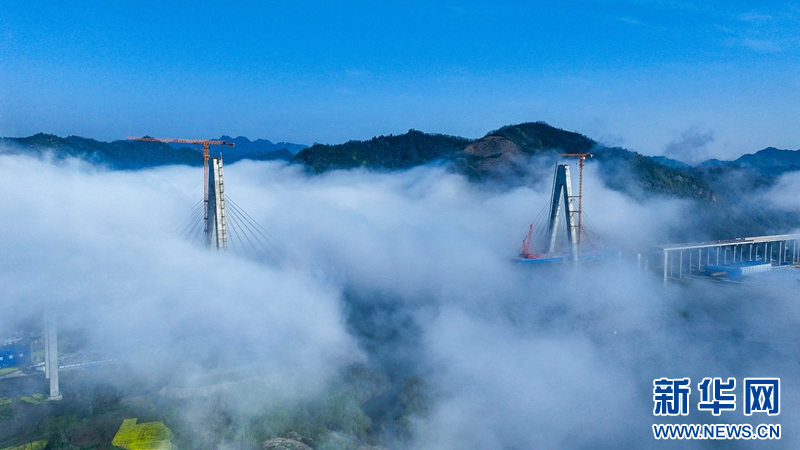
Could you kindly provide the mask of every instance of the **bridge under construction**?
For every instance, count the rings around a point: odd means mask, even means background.
[[[234,146],[234,144],[223,140],[202,140],[146,137],[127,137],[128,140],[156,142],[171,144],[186,144],[202,146],[204,165],[204,188],[203,199],[197,203],[190,213],[190,219],[180,235],[188,240],[199,241],[209,248],[221,251],[228,250],[259,262],[281,265],[286,256],[273,236],[225,193],[222,153],[210,156],[210,146]]]
[[[522,249],[517,260],[521,264],[526,265],[570,261],[575,264],[582,260],[601,258],[609,256],[593,248],[586,252],[583,245],[586,237],[586,230],[584,225],[583,198],[583,178],[585,159],[594,156],[589,153],[570,153],[557,155],[561,157],[571,157],[578,158],[580,170],[578,195],[573,195],[569,164],[560,164],[556,165],[550,202],[529,227],[528,233],[523,240]],[[563,216],[566,230],[565,238],[566,242],[560,242],[559,224]],[[543,227],[545,220],[547,225]],[[535,237],[534,231],[538,233]]]
[[[749,237],[726,240],[658,246],[648,253],[639,255],[639,263],[647,269],[655,269],[662,273],[664,285],[671,279],[680,279],[687,276],[700,276],[723,277],[733,280],[744,274],[768,270],[774,267],[800,265],[800,234],[784,234],[765,236]]]
[[[678,280],[686,277],[703,277],[721,280],[739,281],[742,276],[769,270],[776,267],[800,265],[800,234],[777,235],[748,237],[714,241],[657,246],[637,255],[639,266],[661,273],[665,286],[670,279]],[[559,154],[559,156],[579,158],[580,180],[578,195],[573,195],[568,164],[557,164],[553,182],[553,188],[549,204],[531,224],[522,245],[522,250],[516,261],[526,265],[572,261],[575,265],[584,260],[591,260],[621,254],[614,252],[604,252],[596,247],[588,252],[582,248],[582,237],[588,230],[584,228],[583,199],[583,171],[585,159],[593,156],[588,153],[578,154]],[[566,243],[559,244],[558,227],[563,216],[566,227]]]
[[[143,137],[128,137],[129,140],[168,143],[199,145],[203,145],[204,169],[204,232],[206,244],[210,247],[220,250],[225,250],[228,244],[223,171],[222,156],[211,157],[209,149],[211,145],[218,146],[228,146],[232,147],[236,144],[220,140],[197,140],[191,139],[157,138],[147,136]]]

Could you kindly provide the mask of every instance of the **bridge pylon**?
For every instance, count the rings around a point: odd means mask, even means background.
[[[206,242],[209,247],[224,251],[227,247],[227,226],[225,206],[223,167],[222,156],[209,158],[209,172],[207,182],[207,196],[205,200],[205,232]]]
[[[574,198],[572,194],[569,165],[565,164],[559,164],[556,169],[556,173],[552,195],[550,212],[549,227],[549,242],[548,253],[552,254],[555,253],[557,244],[557,234],[562,199],[565,211],[567,234],[567,238],[570,248],[570,252],[572,261],[577,263],[579,259],[578,222],[577,217],[580,213],[580,210],[575,208],[571,200]]]
[[[49,379],[50,393],[49,400],[61,400],[62,396],[60,392],[59,383],[58,354],[57,321],[55,311],[47,310],[45,314],[44,347],[45,345],[45,377]]]
[[[220,140],[201,140],[146,137],[127,137],[128,140],[199,145],[203,145],[204,171],[204,180],[205,224],[204,228],[206,241],[209,247],[223,250],[227,248],[227,226],[225,214],[225,202],[222,163],[222,157],[210,157],[209,146],[214,145],[232,146],[236,144]]]

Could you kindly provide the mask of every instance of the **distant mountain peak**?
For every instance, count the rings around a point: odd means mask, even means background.
[[[552,126],[542,121],[538,121],[505,126],[489,133],[485,137],[496,136],[503,137],[518,145],[525,153],[532,154],[548,150],[562,150],[580,153],[587,152],[597,145],[595,141],[580,133],[569,131]]]
[[[446,158],[463,149],[473,141],[466,138],[441,134],[431,134],[411,129],[407,133],[400,135],[380,135],[364,141],[353,140],[337,145],[316,144],[296,154],[292,161],[302,163],[310,170],[317,173],[332,170],[362,167],[380,170],[391,170],[402,169],[424,164],[439,159]]]
[[[281,150],[286,150],[290,155],[294,155],[301,150],[308,147],[306,145],[283,142],[274,143],[266,139],[257,139],[253,141],[244,136],[240,136],[233,138],[227,135],[223,135],[218,139],[233,143],[236,145],[231,149],[226,150],[225,154],[230,158],[239,159],[245,158],[252,154],[258,154],[262,155],[273,152],[277,152]],[[274,158],[277,159],[284,159],[282,158]]]
[[[763,172],[779,172],[783,170],[792,169],[800,167],[800,150],[790,150],[778,149],[774,147],[768,147],[754,153],[749,153],[741,156],[735,160],[731,161],[712,159],[700,163],[697,167],[709,168],[723,166],[732,166],[757,170]]]

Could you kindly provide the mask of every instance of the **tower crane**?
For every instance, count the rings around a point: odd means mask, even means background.
[[[128,140],[170,143],[179,143],[203,146],[204,168],[204,184],[205,232],[208,245],[223,250],[227,247],[227,226],[225,216],[225,203],[222,170],[222,158],[213,158],[213,183],[209,184],[209,145],[235,146],[234,144],[221,140],[199,140],[147,137],[127,137]]]
[[[594,156],[590,153],[567,153],[563,154],[558,154],[558,156],[579,158],[579,165],[580,169],[579,182],[578,207],[577,214],[578,212],[577,239],[577,244],[579,248],[581,244],[581,237],[583,229],[582,224],[582,202],[583,180],[583,173],[586,157],[592,158]]]
[[[184,139],[162,138],[157,138],[146,136],[144,137],[127,137],[127,140],[143,141],[169,143],[179,143],[195,145],[203,145],[204,169],[204,201],[208,203],[208,171],[209,149],[209,145],[218,145],[234,147],[235,143],[230,143],[223,140],[198,140]]]
[[[534,224],[531,225],[523,242],[522,249],[519,260],[521,264],[536,264],[542,262],[551,262],[571,260],[576,264],[583,259],[581,245],[584,230],[582,221],[583,217],[582,203],[583,191],[583,172],[586,158],[593,158],[592,153],[564,153],[557,156],[579,158],[580,174],[580,183],[577,195],[573,195],[569,164],[557,163],[553,183],[553,189],[550,201],[549,212],[548,236],[544,254],[537,254],[531,253],[533,237]],[[563,208],[567,234],[566,239],[570,249],[568,256],[559,248],[558,235],[558,225],[560,221],[562,208]],[[586,259],[592,259],[610,256],[610,253],[600,253],[596,251],[596,247],[593,243],[591,252]]]

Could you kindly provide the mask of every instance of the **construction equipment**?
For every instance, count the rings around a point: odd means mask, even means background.
[[[594,156],[589,153],[568,153],[564,154],[558,154],[558,156],[571,157],[575,157],[579,158],[579,168],[580,166],[579,182],[578,207],[577,213],[578,217],[577,232],[577,244],[580,248],[583,228],[582,223],[582,202],[583,180],[583,171],[586,157],[592,158]]]
[[[205,229],[207,244],[218,249],[225,249],[227,245],[227,227],[225,219],[224,188],[222,173],[222,157],[213,158],[213,178],[209,179],[209,146],[213,145],[232,146],[236,144],[220,140],[199,140],[146,137],[127,137],[128,140],[168,143],[179,143],[203,146],[204,168],[204,181]],[[209,192],[211,188],[214,206],[210,208],[209,199]]]
[[[591,229],[584,229],[582,204],[583,184],[583,171],[586,157],[594,157],[589,153],[565,153],[557,156],[579,158],[580,170],[579,195],[573,195],[569,164],[556,164],[553,182],[553,188],[549,204],[539,214],[530,227],[523,240],[522,247],[518,261],[522,264],[533,264],[571,261],[576,264],[581,260],[588,260],[608,257],[611,253],[599,251],[598,245],[591,242]],[[568,247],[567,251],[563,251],[563,238],[560,242],[558,228],[561,220],[562,210],[566,224],[566,243]],[[584,239],[586,244],[591,244],[591,249],[587,253],[582,247]]]
[[[522,249],[520,255],[521,258],[527,259],[536,258],[540,255],[531,252],[531,245],[533,237],[533,230],[534,226],[532,223],[526,236],[523,240]]]
[[[204,197],[204,201],[208,202],[208,174],[209,146],[212,145],[221,145],[234,147],[235,143],[229,143],[222,140],[198,140],[184,139],[162,138],[157,138],[146,136],[144,137],[127,137],[127,140],[144,141],[168,143],[179,143],[203,146],[204,166],[204,184],[205,188]]]

